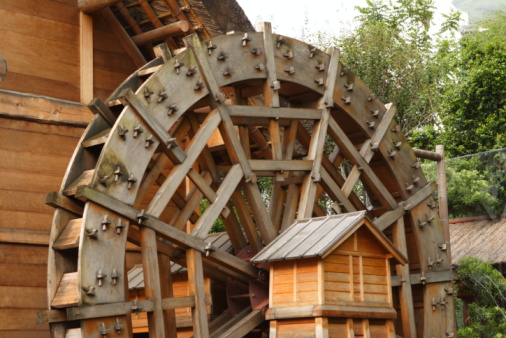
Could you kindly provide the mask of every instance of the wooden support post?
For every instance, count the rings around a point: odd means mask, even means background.
[[[146,298],[151,300],[153,303],[153,311],[148,313],[148,325],[150,333],[154,337],[165,337],[166,332],[165,327],[164,313],[162,307],[162,294],[159,277],[160,273],[158,263],[157,244],[156,233],[152,229],[146,228],[141,228],[140,232],[141,236],[141,252],[143,265],[144,283],[145,287],[144,287]]]
[[[396,274],[401,277],[402,281],[399,290],[399,298],[401,310],[401,315],[403,331],[403,336],[406,337],[416,338],[416,332],[414,308],[413,301],[410,277],[409,264],[403,265],[398,264],[396,267]],[[406,258],[408,255],[405,233],[404,218],[400,217],[394,225],[392,230],[393,236],[393,243]]]
[[[80,29],[80,101],[87,104],[89,102],[93,99],[93,87],[94,89],[93,80],[93,20],[91,16],[82,12],[79,13]]]
[[[194,336],[200,338],[209,337],[209,333],[207,317],[203,272],[202,261],[202,257],[200,252],[193,249],[188,249],[186,253],[188,273],[188,284],[190,295],[195,296],[195,306],[192,310],[192,316]]]
[[[450,237],[448,215],[447,183],[446,176],[446,171],[445,154],[444,145],[436,145],[436,152],[442,157],[437,163],[437,181],[438,193],[439,213],[440,221],[443,233],[447,248],[446,250],[447,252],[448,262],[451,262],[451,252]]]
[[[171,269],[171,261],[169,257],[163,254],[158,253],[158,262],[160,274],[160,282],[161,294],[162,298],[172,298],[173,296],[172,278]],[[164,318],[166,337],[171,338],[177,338],[176,321],[175,313],[174,309],[164,309]]]

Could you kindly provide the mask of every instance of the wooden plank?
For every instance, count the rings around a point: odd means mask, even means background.
[[[166,237],[172,242],[187,248],[192,248],[201,252],[205,252],[206,243],[202,240],[196,238],[163,222],[152,216],[145,214],[146,219],[142,220],[142,224],[156,231],[161,235]],[[78,191],[78,195],[82,196],[115,212],[137,223],[140,211],[124,203],[92,189],[88,187],[83,187]],[[211,252],[207,258],[220,263],[224,266],[243,275],[248,278],[257,278],[258,270],[250,264],[219,249],[213,247]]]
[[[90,121],[93,116],[84,105],[79,103],[56,99],[51,97],[46,97],[38,95],[13,92],[6,90],[0,90],[0,110],[3,116],[14,116],[27,119],[31,119],[39,121],[52,121],[67,124],[73,124],[77,126],[84,127]],[[76,129],[82,133],[81,127]],[[61,128],[62,131],[69,128]]]
[[[2,324],[2,330],[0,330],[0,335],[4,337],[29,337],[33,335],[36,337],[43,337],[49,334],[48,324],[38,324],[36,320],[36,309],[10,309],[0,308],[0,320]]]
[[[78,304],[78,275],[77,271],[72,273],[65,273],[62,278],[59,285],[54,298],[51,303],[51,306],[57,308],[65,308],[75,306]]]
[[[194,333],[196,337],[209,337],[209,331],[207,319],[206,303],[205,299],[204,280],[202,264],[202,257],[200,252],[193,249],[188,249],[186,253],[188,273],[188,284],[190,295],[195,296],[195,306],[192,310],[192,320]]]
[[[375,220],[374,219],[374,224],[382,231],[398,220],[401,217],[406,213],[404,212],[411,210],[427,199],[435,190],[435,182],[430,182],[424,187],[411,196],[404,202],[400,203],[398,207],[392,210],[385,213]]]
[[[79,219],[74,219],[69,222],[58,237],[58,239],[53,243],[53,248],[57,250],[63,250],[73,248],[78,248],[79,244],[80,233],[82,224],[82,218],[77,218]]]
[[[68,320],[79,320],[113,316],[119,316],[127,314],[133,311],[131,308],[134,302],[123,302],[121,303],[99,304],[98,305],[67,308],[67,316]],[[137,301],[137,306],[143,310],[141,311],[151,312],[153,309],[153,302],[149,299]]]
[[[313,160],[249,160],[250,165],[253,171],[259,171],[310,171],[313,165]]]
[[[253,221],[251,217],[250,212],[248,208],[240,191],[237,190],[232,193],[232,200],[236,210],[237,214],[242,225],[247,238],[255,253],[260,251],[263,246],[260,237]]]
[[[230,109],[229,113],[232,118],[239,117],[256,117],[272,119],[294,119],[298,120],[302,119],[313,120],[319,120],[321,117],[321,110],[317,109],[305,108],[278,108],[274,109],[266,107],[258,106],[248,106],[234,105],[229,108]]]
[[[235,164],[231,169],[222,183],[216,193],[217,197],[213,203],[207,208],[201,216],[196,224],[192,234],[194,236],[202,239],[206,238],[213,224],[228,202],[232,194],[236,189],[242,177],[242,171],[239,165]]]
[[[82,173],[79,177],[72,182],[64,189],[63,193],[67,196],[71,196],[75,195],[76,191],[79,186],[85,185],[89,185],[92,181],[95,171],[95,169],[91,169],[83,172]]]
[[[93,20],[91,16],[81,12],[79,13],[80,35],[79,43],[80,47],[80,97],[82,103],[87,103],[93,99]]]
[[[10,308],[17,309],[15,308],[36,309],[45,308],[47,304],[46,293],[46,288],[42,287],[34,287],[4,286],[0,286],[0,293],[2,296],[0,299],[0,308]]]
[[[351,163],[362,168],[364,178],[363,179],[365,182],[384,206],[390,209],[397,207],[397,203],[390,193],[368,164],[362,157],[351,142],[345,133],[333,118],[330,118],[329,125],[329,133]]]
[[[264,321],[264,317],[262,314],[262,310],[253,310],[253,311],[240,320],[227,330],[221,334],[221,337],[240,337],[244,336]]]
[[[45,204],[46,204],[55,208],[59,207],[64,209],[77,215],[82,215],[84,208],[78,200],[67,197],[56,192],[49,192],[46,196]]]

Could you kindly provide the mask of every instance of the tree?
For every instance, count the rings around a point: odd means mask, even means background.
[[[494,269],[491,264],[476,257],[465,257],[459,261],[457,271],[459,280],[462,284],[462,290],[466,293],[474,295],[474,301],[469,308],[469,315],[470,325],[464,328],[459,329],[458,334],[459,337],[473,338],[506,337],[506,310],[500,306],[506,301],[506,285],[500,272]]]
[[[473,32],[463,37],[460,41],[460,47],[455,56],[452,68],[456,70],[453,76],[453,81],[447,86],[446,97],[443,109],[442,119],[444,127],[443,131],[438,140],[446,145],[447,152],[453,156],[458,156],[506,147],[506,10],[501,10],[475,25]]]
[[[314,44],[320,45],[330,40],[341,49],[341,58],[344,64],[360,77],[383,102],[394,102],[398,109],[397,119],[403,131],[410,134],[438,121],[438,109],[442,96],[442,84],[449,71],[447,56],[453,45],[450,39],[444,39],[442,34],[456,32],[459,20],[459,12],[453,12],[446,15],[446,21],[438,34],[433,34],[429,31],[434,15],[434,0],[399,0],[394,3],[381,0],[367,0],[367,7],[358,7],[360,24],[358,28],[348,32],[341,38],[330,38],[322,33],[312,36]]]

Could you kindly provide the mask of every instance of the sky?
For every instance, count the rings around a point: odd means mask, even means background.
[[[272,23],[273,29],[276,33],[296,38],[300,38],[302,34],[302,29],[305,25],[306,20],[310,32],[326,31],[331,33],[331,35],[338,36],[343,29],[353,29],[355,23],[353,20],[358,13],[354,8],[357,6],[366,6],[366,0],[313,0],[309,1],[293,0],[237,0],[254,26],[257,22],[267,21]],[[452,7],[451,0],[435,0],[435,3],[438,8],[436,13],[435,25],[439,21],[440,13],[448,13]]]

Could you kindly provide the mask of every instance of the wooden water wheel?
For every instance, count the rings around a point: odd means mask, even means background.
[[[247,258],[258,252],[298,219],[326,215],[325,208],[315,202],[324,198],[337,214],[363,210],[409,260],[409,266],[393,266],[391,283],[398,316],[396,332],[407,337],[434,337],[451,336],[454,329],[451,291],[452,274],[435,202],[432,197],[435,185],[426,181],[414,153],[394,120],[395,106],[381,103],[359,78],[339,62],[339,50],[324,52],[297,40],[271,33],[270,24],[263,24],[259,32],[226,35],[202,42],[195,36],[185,37],[186,47],[171,57],[165,54],[134,73],[104,102],[95,98],[89,107],[97,114],[85,132],[73,156],[59,192],[48,195],[48,202],[56,207],[51,236],[48,279],[49,311],[43,313],[55,338],[72,332],[91,337],[132,335],[130,313],[147,312],[150,336],[176,336],[172,308],[191,307],[194,336],[242,336],[262,325],[266,298],[246,306],[233,317],[230,309],[211,321],[207,315],[203,276],[224,283],[252,284],[265,289],[267,275],[263,267],[250,264]],[[131,302],[128,297],[126,253],[128,245],[139,246],[142,257],[146,300]],[[190,297],[173,297],[170,279],[170,261],[187,266]],[[222,219],[236,255],[222,251],[205,240],[217,218]],[[259,185],[260,180],[271,185],[270,203],[264,203]],[[197,212],[202,198],[210,202],[203,213]]]

